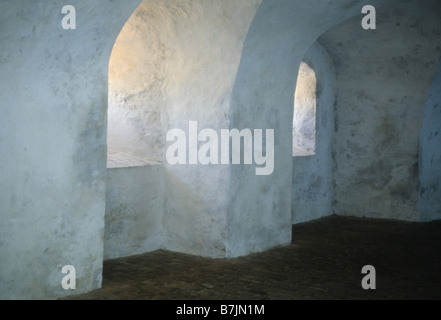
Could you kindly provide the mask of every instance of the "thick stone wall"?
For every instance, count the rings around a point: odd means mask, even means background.
[[[297,71],[307,51],[319,36],[334,26],[356,15],[352,29],[324,44],[333,59],[337,74],[336,132],[334,146],[334,211],[343,214],[356,214],[385,217],[386,208],[401,214],[398,219],[413,219],[417,196],[408,193],[416,187],[415,167],[418,142],[428,92],[439,49],[436,44],[439,37],[438,24],[434,25],[438,7],[434,1],[423,1],[421,6],[410,5],[410,22],[387,20],[397,14],[409,15],[404,6],[377,21],[388,30],[388,35],[362,30],[360,12],[365,1],[341,0],[312,1],[294,0],[163,1],[147,0],[139,7],[140,1],[71,1],[77,10],[76,30],[64,30],[61,26],[63,1],[30,1],[1,1],[0,6],[0,200],[0,298],[52,298],[89,291],[101,286],[102,259],[151,250],[159,246],[172,250],[212,257],[235,257],[290,243],[292,218],[292,127],[294,94]],[[189,121],[198,121],[198,129],[275,129],[275,166],[272,175],[256,176],[253,165],[169,165],[163,160],[163,167],[106,170],[106,155],[108,66],[112,48],[124,24],[138,6],[139,31],[150,33],[135,50],[155,49],[158,56],[149,62],[163,64],[143,82],[139,74],[135,95],[146,93],[141,99],[132,101],[130,117],[139,117],[140,123],[161,116],[154,129],[164,133],[175,127],[188,132]],[[75,291],[66,291],[61,286],[63,265],[76,266],[77,285]],[[378,6],[404,1],[371,0],[370,4]],[[151,213],[141,208],[153,204]],[[156,67],[145,61],[140,66]],[[374,48],[384,48],[380,56]],[[320,126],[329,115],[317,121]],[[385,63],[375,64],[386,56]],[[339,43],[345,46],[339,54]],[[108,216],[103,216],[107,204]],[[396,30],[394,38],[389,33]]]
[[[332,162],[331,143],[334,130],[334,125],[335,77],[333,65],[324,48],[316,42],[308,51],[303,59],[314,71],[316,76],[316,89],[315,150],[314,155],[306,156],[293,156],[293,163],[292,204],[292,220],[294,224],[308,221],[331,215],[332,211],[333,190],[332,183]]]
[[[68,3],[76,6],[76,30],[66,30],[62,28],[62,9],[66,1],[0,1],[0,242],[0,299],[46,299],[89,291],[101,287],[102,271],[105,200],[106,159],[107,68],[112,47],[120,30],[140,1],[136,0],[122,1],[72,1]],[[76,267],[76,290],[63,290],[61,283],[63,278],[62,269],[66,264]]]
[[[430,87],[437,62],[441,54],[439,42],[441,35],[440,15],[441,9],[439,2],[433,1],[410,1],[402,4],[377,8],[377,23],[376,30],[365,30],[360,27],[360,19],[356,17],[337,26],[320,37],[319,41],[327,50],[334,63],[336,72],[336,93],[335,132],[333,144],[334,175],[334,214],[418,221],[417,206],[418,196],[419,138]]]
[[[231,178],[229,188],[230,193],[228,222],[227,250],[230,256],[242,255],[254,251],[260,251],[276,245],[289,244],[291,239],[292,205],[292,128],[294,93],[299,66],[308,49],[320,35],[332,27],[360,13],[365,1],[322,1],[319,6],[314,1],[267,0],[262,2],[249,29],[232,93],[229,112],[231,128],[252,128],[275,129],[275,167],[272,175],[256,177],[252,168],[245,166],[231,166],[230,171]],[[371,5],[381,6],[396,1],[370,1]],[[360,23],[357,28],[362,28]]]

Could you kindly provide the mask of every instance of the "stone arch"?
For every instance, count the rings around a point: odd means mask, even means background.
[[[131,62],[141,68],[141,74],[148,73],[155,80],[135,85],[135,90],[122,95],[120,100],[133,99],[132,108],[137,109],[137,103],[145,105],[138,111],[130,112],[135,124],[145,129],[142,117],[153,108],[160,119],[156,129],[159,139],[157,162],[162,159],[162,164],[153,168],[122,168],[125,170],[109,170],[110,182],[119,185],[108,187],[108,205],[109,213],[106,218],[107,257],[116,257],[153,249],[150,244],[171,250],[214,257],[225,257],[226,196],[229,187],[225,183],[227,166],[169,165],[165,159],[166,150],[165,136],[168,130],[178,128],[188,133],[189,121],[197,121],[199,131],[207,127],[216,130],[228,128],[228,102],[239,62],[243,42],[250,23],[259,4],[259,0],[230,0],[219,2],[209,2],[202,0],[168,1],[144,0],[129,21],[133,26],[127,37],[140,40],[134,47],[141,51],[135,54],[145,60],[144,51],[154,55],[154,61],[143,62],[130,56]],[[121,189],[131,186],[130,198],[134,200],[133,206],[112,201],[127,192]],[[144,181],[155,181],[154,197],[143,193],[150,189]],[[139,183],[141,175],[143,182],[141,188],[133,188],[131,181]],[[136,234],[136,241],[129,239],[123,240],[120,236]],[[139,229],[140,221],[148,225],[148,231]],[[144,202],[153,197],[154,206]],[[151,232],[153,224],[160,233]],[[128,62],[125,71],[131,69]],[[156,234],[152,242],[151,234]],[[152,171],[153,177],[146,171]],[[137,96],[131,93],[142,93]],[[123,217],[125,222],[119,223]]]
[[[273,175],[266,177],[255,177],[250,169],[245,167],[234,167],[230,169],[232,177],[241,177],[241,179],[230,180],[230,192],[228,228],[229,234],[227,248],[235,255],[248,251],[256,251],[278,244],[291,242],[291,221],[292,148],[291,144],[292,136],[293,100],[297,71],[306,52],[319,36],[332,27],[345,20],[360,13],[364,3],[363,1],[323,1],[319,7],[308,1],[293,1],[285,0],[273,1],[263,0],[249,29],[232,93],[229,112],[230,116],[230,127],[275,129],[275,167]],[[399,2],[400,1],[371,1],[370,5],[379,6]],[[255,235],[256,229],[262,235],[259,239]],[[259,219],[254,218],[258,211]],[[247,204],[245,211],[243,203]]]
[[[0,212],[9,214],[2,217],[0,228],[0,276],[2,283],[0,290],[0,299],[50,299],[71,294],[60,286],[62,276],[60,265],[75,265],[77,272],[77,295],[100,287],[102,276],[106,150],[107,68],[113,43],[128,17],[140,2],[139,0],[123,1],[100,1],[75,3],[77,11],[75,30],[64,30],[61,25],[63,1],[40,2],[30,1],[3,1],[0,6],[0,42],[9,44],[2,46],[0,64],[0,82],[5,85],[0,94],[2,103],[9,107],[0,108],[1,136],[8,131],[8,143],[0,147],[9,155],[1,159],[0,189],[2,196],[13,201],[0,201]]]
[[[292,161],[293,165],[292,188],[292,223],[294,224],[308,221],[331,215],[333,194],[332,187],[332,139],[334,131],[335,75],[333,63],[326,51],[317,41],[308,50],[303,60],[314,70],[316,77],[316,111],[314,121],[316,125],[315,144],[315,155],[306,157],[293,157]]]
[[[0,28],[1,51],[0,76],[4,87],[0,94],[5,107],[0,109],[0,133],[9,138],[0,140],[5,156],[0,159],[3,169],[0,174],[0,211],[5,213],[0,229],[0,277],[7,280],[0,290],[0,298],[51,298],[71,294],[60,287],[59,263],[74,264],[79,272],[77,294],[98,288],[101,284],[102,270],[106,167],[106,137],[107,75],[110,52],[120,30],[141,1],[89,1],[78,5],[77,30],[64,30],[60,27],[62,0],[48,3],[4,1],[1,5],[0,22],[8,27]],[[252,167],[244,166],[205,168],[164,166],[164,183],[172,196],[164,200],[163,237],[160,245],[172,250],[217,257],[230,257],[242,255],[291,242],[291,142],[293,93],[298,67],[308,49],[321,34],[333,26],[359,13],[365,2],[352,0],[322,1],[319,6],[311,1],[293,0],[236,1],[221,1],[227,10],[204,10],[204,3],[193,1],[193,10],[180,10],[179,6],[171,9],[189,23],[188,28],[179,28],[182,38],[171,73],[180,71],[167,88],[168,102],[166,116],[168,126],[185,128],[189,120],[197,120],[202,127],[275,129],[276,154],[274,175],[256,177]],[[373,1],[369,3],[376,6],[406,1]],[[216,24],[216,18],[227,16],[227,24]],[[193,56],[193,44],[199,44],[199,51]],[[201,75],[190,79],[182,75]],[[175,110],[185,110],[185,117],[180,113]]]

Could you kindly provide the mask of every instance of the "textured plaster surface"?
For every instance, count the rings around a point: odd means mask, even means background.
[[[260,0],[245,0],[209,1],[145,0],[137,9],[122,30],[114,47],[109,65],[109,107],[108,140],[109,150],[116,154],[124,154],[151,163],[162,163],[164,159],[166,144],[165,135],[170,128],[186,129],[189,121],[194,120],[207,127],[215,129],[226,127],[227,121],[225,113],[233,81],[239,62],[243,40]],[[130,165],[130,159],[126,164]]]
[[[198,121],[198,131],[208,127],[217,130],[228,128],[228,108],[229,98],[240,59],[242,47],[249,25],[261,1],[229,1],[217,2],[195,1],[144,1],[133,14],[119,36],[113,50],[109,66],[109,111],[108,136],[109,152],[108,167],[142,166],[161,162],[163,166],[164,184],[164,193],[157,195],[163,199],[163,209],[157,212],[162,217],[163,245],[170,250],[216,257],[225,257],[228,174],[228,166],[168,165],[164,158],[166,149],[171,144],[164,141],[167,130],[178,128],[188,133],[188,121]],[[122,194],[128,194],[129,184],[118,186],[117,180],[110,180],[112,187],[121,188]],[[115,207],[109,227],[117,221],[118,211]],[[131,190],[138,195],[143,194],[143,189]],[[127,219],[122,211],[119,219]],[[123,196],[114,203],[123,201]],[[137,219],[137,213],[131,216]],[[155,184],[154,178],[150,183]]]
[[[383,7],[377,11],[377,30],[364,30],[358,26],[360,22],[358,16],[336,27],[320,37],[319,41],[327,50],[334,62],[337,80],[336,85],[337,90],[335,124],[336,132],[333,143],[334,171],[334,203],[333,210],[336,214],[407,220],[417,220],[419,137],[430,86],[436,65],[441,54],[440,42],[441,34],[440,16],[441,7],[437,1],[411,1],[400,5]]]
[[[314,1],[267,0],[262,2],[255,16],[248,32],[234,86],[232,91],[229,114],[230,120],[230,127],[275,129],[275,164],[274,173],[270,176],[255,177],[253,169],[245,166],[231,166],[230,171],[231,178],[229,187],[230,197],[229,205],[227,247],[230,256],[241,255],[278,245],[288,244],[291,240],[292,204],[292,129],[294,93],[299,66],[308,49],[320,35],[335,25],[360,13],[365,1],[322,1],[319,6]],[[370,4],[379,6],[396,1],[373,1]]]
[[[430,91],[429,97],[423,122],[423,128],[420,135],[419,182],[419,200],[418,204],[419,218],[422,221],[438,220],[441,219],[441,61],[439,61]]]
[[[316,130],[315,137],[315,154],[307,156],[293,156],[293,165],[292,204],[292,220],[293,224],[300,223],[320,218],[332,214],[332,201],[333,197],[332,176],[332,162],[331,143],[334,130],[335,75],[332,62],[323,47],[316,42],[308,51],[303,60],[314,70],[316,81],[316,88],[314,88],[316,108],[314,126]]]
[[[179,128],[188,133],[189,120],[198,121],[198,131],[208,127],[217,131],[229,128],[229,102],[236,74],[240,61],[243,45],[249,26],[261,0],[246,0],[210,1],[178,1],[171,13],[185,16],[176,23],[171,16],[169,22],[161,20],[161,28],[165,25],[174,36],[168,39],[169,45],[175,48],[174,57],[168,66],[169,78],[166,85],[167,101],[164,116],[167,121],[166,131],[173,128]],[[165,184],[170,196],[166,198],[164,223],[166,247],[172,250],[214,257],[227,257],[225,241],[227,236],[226,227],[228,211],[228,194],[229,180],[238,178],[230,176],[228,165],[210,165],[206,166],[186,165],[171,166],[165,163]]]
[[[52,298],[70,294],[61,288],[61,267],[69,263],[77,268],[77,294],[95,289],[101,285],[103,253],[111,257],[149,250],[161,245],[170,250],[212,257],[236,257],[291,242],[293,182],[292,129],[294,93],[299,66],[310,46],[328,29],[356,15],[356,19],[324,43],[333,59],[337,74],[337,95],[334,150],[334,209],[337,213],[387,217],[403,219],[416,220],[418,139],[434,68],[439,56],[439,13],[431,1],[401,7],[378,18],[380,29],[367,32],[360,28],[360,11],[365,1],[344,0],[306,1],[302,0],[144,1],[135,14],[131,31],[120,38],[121,42],[136,39],[134,47],[118,50],[127,63],[110,61],[110,103],[117,108],[109,112],[109,124],[122,120],[117,126],[128,127],[127,133],[114,140],[115,149],[143,162],[163,162],[163,167],[106,170],[106,144],[109,58],[118,33],[141,1],[71,1],[77,7],[77,30],[62,30],[61,25],[63,1],[39,1],[0,1],[0,215],[0,298]],[[187,130],[188,121],[198,121],[199,129],[275,129],[275,169],[271,176],[256,176],[254,166],[170,166],[164,160],[163,134],[173,128]],[[377,6],[407,1],[388,1],[372,0],[369,4]],[[115,76],[112,70],[113,63],[122,67]],[[319,174],[327,182],[329,172]],[[108,209],[105,232],[105,204]],[[327,116],[317,120],[320,127]],[[316,158],[327,162],[327,155]]]
[[[64,30],[61,26],[63,1],[0,1],[0,8],[0,251],[0,299],[47,299],[72,294],[61,287],[62,276],[61,269],[64,265],[73,265],[76,269],[76,294],[83,293],[101,286],[102,272],[105,195],[107,82],[107,66],[113,44],[121,28],[139,1],[71,1],[77,7],[77,30]]]
[[[166,148],[172,143],[166,143],[165,136],[168,130],[175,128],[182,129],[188,134],[189,121],[198,121],[198,131],[207,128],[218,130],[228,128],[228,113],[229,99],[240,59],[243,43],[250,23],[261,1],[210,1],[152,1],[146,0],[136,10],[119,36],[114,48],[109,68],[109,149],[111,166],[139,165],[162,162],[164,169],[164,206],[162,215],[164,246],[171,250],[215,257],[225,257],[226,219],[227,212],[229,175],[227,166],[168,165],[165,158]]]
[[[108,169],[107,179],[105,224],[104,241],[104,259],[111,259],[144,253],[162,248],[163,235],[162,224],[164,209],[164,199],[163,166],[157,165],[149,166]]]

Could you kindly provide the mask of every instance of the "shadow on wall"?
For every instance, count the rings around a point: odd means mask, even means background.
[[[293,163],[292,204],[292,224],[300,223],[321,218],[332,214],[332,168],[331,145],[334,127],[333,111],[335,98],[334,87],[335,78],[333,65],[325,49],[316,42],[307,52],[300,67],[295,94],[293,130]]]
[[[360,19],[355,17],[336,26],[322,35],[318,40],[326,49],[333,61],[336,72],[336,98],[335,119],[336,127],[333,145],[334,213],[341,215],[416,221],[423,218],[418,213],[418,179],[427,179],[418,175],[418,166],[423,166],[424,176],[437,176],[436,168],[429,165],[429,154],[433,155],[441,148],[433,142],[428,142],[429,136],[436,133],[435,125],[427,119],[423,124],[424,112],[428,104],[427,98],[441,50],[439,43],[441,32],[440,16],[441,2],[432,0],[418,1],[413,0],[394,5],[377,8],[377,30],[365,30],[360,27]],[[418,146],[421,129],[423,154],[419,164]],[[432,103],[432,107],[427,107],[426,118],[436,103]],[[420,194],[420,211],[423,199]],[[424,220],[436,218],[425,216]]]
[[[173,188],[174,202],[165,203],[166,220],[134,219],[136,232],[145,233],[144,224],[161,223],[167,230],[167,247],[177,251],[219,257],[243,255],[291,242],[293,92],[296,72],[307,50],[319,35],[338,23],[360,13],[362,1],[345,0],[316,2],[301,0],[225,0],[221,1],[191,0],[147,0],[150,7],[143,18],[156,21],[157,31],[172,38],[166,43],[151,41],[155,54],[153,64],[167,59],[169,68],[135,84],[133,92],[118,89],[119,78],[113,78],[114,94],[110,99],[122,109],[108,118],[126,121],[131,148],[120,150],[142,160],[149,157],[137,148],[138,143],[154,148],[159,138],[155,133],[141,130],[147,123],[163,123],[182,128],[192,119],[205,128],[246,128],[277,129],[275,140],[276,161],[273,176],[258,177],[245,166],[167,168],[174,180],[166,188]],[[69,294],[59,285],[62,277],[59,264],[73,264],[78,270],[77,294],[92,290],[101,285],[103,247],[106,139],[105,115],[109,56],[118,32],[140,1],[83,1],[78,12],[77,30],[63,30],[60,24],[61,1],[2,1],[0,39],[2,46],[0,64],[0,99],[6,108],[0,108],[1,157],[0,186],[2,222],[0,226],[0,277],[7,284],[0,287],[0,298],[51,298]],[[415,165],[420,127],[415,125],[417,119],[421,123],[432,72],[439,56],[439,1],[403,1],[371,0],[369,4],[381,6],[386,3],[410,4],[410,15],[386,22],[384,35],[380,29],[367,33],[340,32],[334,48],[340,43],[344,56],[334,55],[340,86],[336,134],[336,212],[398,218],[414,217],[415,203],[406,199],[409,185],[417,189],[408,170]],[[320,134],[320,128],[330,128],[332,116],[328,114],[321,119],[320,89],[321,76],[318,67],[304,59],[315,70],[318,81],[316,159],[327,160],[328,156],[321,157]],[[144,96],[148,104],[153,93],[156,100],[167,108],[158,122],[157,111],[149,112],[136,102],[137,96]],[[112,180],[128,188],[134,188],[130,178],[115,175]],[[126,232],[141,250],[145,250],[143,239]],[[131,194],[133,200],[145,206],[146,194]],[[130,202],[119,204],[122,212],[132,216]],[[128,147],[123,143],[109,142],[110,149]],[[155,8],[172,14],[168,16],[151,14]],[[188,199],[187,195],[195,195],[197,208],[192,198],[182,207],[181,199]],[[361,20],[357,18],[349,30],[359,30]],[[311,185],[327,185],[323,180],[312,178]],[[169,72],[169,83],[163,87],[163,72]],[[140,175],[140,186],[149,181]],[[371,89],[360,91],[361,83]],[[124,227],[125,219],[115,219]],[[408,69],[402,62],[413,62]],[[131,36],[139,36],[132,29]],[[380,155],[382,161],[373,162]]]
[[[419,165],[419,199],[418,203],[419,219],[422,221],[428,221],[437,219],[441,219],[441,60],[440,60],[434,76],[432,86],[430,91],[423,123],[423,127],[420,136]]]
[[[165,161],[166,131],[177,128],[187,131],[190,121],[197,121],[199,128],[211,128],[217,131],[228,127],[229,99],[242,52],[242,46],[252,20],[261,0],[228,0],[216,2],[201,0],[144,0],[128,20],[115,43],[109,65],[108,160],[107,193],[106,205],[105,258],[131,255],[150,250],[155,247],[171,250],[214,257],[223,257],[232,253],[226,252],[225,245],[229,177],[228,166],[171,165]]]

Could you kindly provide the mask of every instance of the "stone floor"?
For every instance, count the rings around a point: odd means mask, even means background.
[[[74,299],[119,299],[174,300],[248,300],[343,299],[441,299],[441,221],[421,224],[402,222],[332,216],[316,221],[293,226],[293,238],[292,245],[273,249],[266,252],[229,260],[215,260],[161,250],[141,255],[104,262],[103,288],[87,294],[70,297]],[[376,269],[376,290],[363,290],[360,283],[365,275],[360,272],[364,265],[373,265]]]

